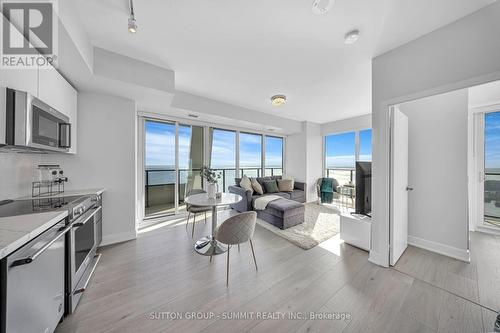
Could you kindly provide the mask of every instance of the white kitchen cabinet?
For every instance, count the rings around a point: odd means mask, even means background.
[[[76,153],[77,141],[77,92],[64,78],[57,70],[51,67],[52,68],[43,68],[39,69],[38,92],[38,98],[58,111],[66,115],[70,118],[70,122],[72,126],[71,131],[71,146],[70,153]]]
[[[0,69],[0,86],[14,89],[27,92],[32,95],[37,96],[38,92],[38,69],[37,68],[33,69]]]

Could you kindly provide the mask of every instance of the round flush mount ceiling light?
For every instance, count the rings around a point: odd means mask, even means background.
[[[335,0],[314,0],[312,4],[312,12],[317,15],[321,15],[326,13],[334,6],[335,2]]]
[[[286,96],[284,95],[275,95],[271,97],[271,102],[273,106],[281,106],[285,104],[286,104]]]
[[[350,45],[354,44],[355,43],[359,40],[360,34],[359,30],[356,29],[349,32],[345,35],[345,44]]]

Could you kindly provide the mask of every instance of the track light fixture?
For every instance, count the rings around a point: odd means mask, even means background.
[[[137,31],[137,25],[135,17],[133,2],[133,0],[130,0],[130,15],[128,21],[128,31],[131,33],[136,33]]]

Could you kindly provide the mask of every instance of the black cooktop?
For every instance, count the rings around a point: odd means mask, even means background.
[[[68,209],[67,205],[81,198],[83,196],[66,196],[68,197],[48,198],[39,198],[27,200],[10,200],[0,201],[0,217],[5,217],[45,212],[61,210]]]

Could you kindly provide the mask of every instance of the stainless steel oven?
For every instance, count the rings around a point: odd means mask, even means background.
[[[71,229],[68,235],[68,250],[67,263],[68,267],[67,288],[67,307],[66,311],[68,315],[74,312],[79,301],[88,284],[100,256],[97,253],[98,240],[96,236],[99,232],[98,228],[101,227],[100,222],[101,222],[102,208],[98,199],[101,196],[94,196],[89,198],[77,207],[71,224]]]
[[[5,127],[1,132],[5,132],[5,145],[15,148],[25,148],[66,152],[71,148],[71,125],[68,117],[35,97],[25,92],[7,88],[0,88],[0,118],[2,118],[1,124],[5,119]]]

